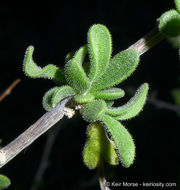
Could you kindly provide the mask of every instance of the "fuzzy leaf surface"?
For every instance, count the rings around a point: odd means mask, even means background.
[[[120,120],[124,120],[129,119],[136,116],[142,110],[147,98],[148,88],[149,90],[149,85],[147,83],[143,83],[138,89],[135,94],[125,105],[115,108],[107,108],[106,113],[111,115],[114,116],[115,119]]]
[[[89,77],[91,81],[92,82],[96,80],[98,78],[103,74],[110,60],[111,53],[112,49],[112,45],[110,32],[108,30],[104,25],[96,24],[98,25],[94,25],[89,29],[88,36],[88,45],[90,57],[90,72]]]
[[[8,188],[10,186],[11,182],[9,178],[1,174],[0,175],[0,190],[2,190]]]
[[[105,113],[106,109],[106,105],[105,101],[101,100],[94,100],[90,102],[89,102],[84,105],[83,106],[81,110],[80,109],[80,113],[81,113],[84,120],[88,122],[93,122],[99,120],[104,113]]]
[[[88,95],[76,95],[74,96],[74,100],[78,103],[86,103],[91,101],[94,100],[95,97],[91,94],[86,94]]]
[[[161,15],[159,23],[159,29],[161,33],[167,37],[174,37],[179,35],[180,33],[180,14],[175,10],[170,10]]]
[[[177,8],[178,13],[180,13],[180,0],[175,0],[176,10]]]
[[[65,76],[68,83],[77,93],[82,93],[88,89],[90,85],[90,82],[82,66],[83,61],[85,56],[87,53],[87,46],[83,46],[76,52],[74,56],[70,61],[66,63],[65,68]]]
[[[29,46],[26,51],[23,64],[23,69],[26,75],[32,78],[41,78],[54,79],[56,81],[63,83],[65,83],[65,79],[64,74],[61,70],[54,65],[50,64],[42,68],[38,66],[37,65],[33,60],[32,54],[33,55],[34,48],[33,46]]]
[[[117,165],[118,163],[118,158],[116,153],[114,149],[115,149],[114,145],[111,143],[107,137],[103,128],[99,123],[95,122],[90,124],[87,129],[87,139],[86,144],[84,148],[83,155],[83,159],[86,166],[90,169],[92,169],[96,168],[100,159],[100,157],[102,157],[106,160],[105,161],[112,165]]]
[[[49,111],[53,109],[56,105],[56,104],[66,97],[71,96],[75,94],[75,91],[69,86],[62,86],[60,87],[55,87],[46,92],[43,98],[43,106],[46,111]]]
[[[123,90],[119,88],[109,88],[111,89],[107,89],[99,91],[93,92],[92,94],[98,99],[112,100],[120,98],[124,96],[125,94],[124,90]]]
[[[118,84],[124,80],[132,74],[135,70],[139,62],[139,54],[137,50],[129,49],[130,50],[125,50],[121,52],[112,58],[105,72],[98,80],[93,83],[90,91],[95,91],[107,88]]]
[[[111,107],[114,103],[114,101],[112,100],[105,100],[107,107]]]
[[[66,55],[65,59],[65,63],[66,63],[73,58],[74,54],[74,52],[70,52]]]
[[[112,138],[114,142],[118,152],[119,159],[124,167],[128,167],[133,163],[135,156],[135,145],[133,140],[130,134],[124,126],[116,120],[111,117],[107,115],[104,115],[101,119],[108,131],[112,136]]]

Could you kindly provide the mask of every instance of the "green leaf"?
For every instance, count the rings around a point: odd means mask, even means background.
[[[114,103],[114,101],[112,100],[105,100],[105,101],[107,105],[107,107],[111,107]]]
[[[84,148],[83,155],[83,159],[85,164],[89,169],[93,169],[97,167],[98,163],[102,156],[106,161],[107,162],[112,165],[117,165],[118,163],[118,158],[116,153],[114,149],[115,149],[114,145],[109,141],[103,128],[100,123],[96,122],[89,125],[87,129],[87,139],[86,144]]]
[[[174,49],[179,49],[180,45],[180,36],[175,36],[177,37],[172,37],[167,39],[170,44],[171,44]]]
[[[8,188],[10,186],[11,182],[9,178],[1,174],[0,175],[0,190],[2,190]]]
[[[107,28],[103,25],[97,24],[98,25],[94,25],[89,29],[88,36],[88,43],[90,58],[90,64],[91,64],[90,68],[90,72],[89,77],[92,83],[94,81],[101,76],[104,72],[106,68],[109,63],[110,58],[111,54],[112,48],[111,36]]]
[[[115,119],[120,120],[124,120],[129,119],[136,116],[142,110],[147,98],[148,88],[149,90],[149,85],[147,83],[143,83],[138,89],[135,94],[125,105],[115,108],[107,108],[106,113],[111,115],[114,116]]]
[[[180,0],[175,0],[175,2],[176,8],[178,13],[180,13]]]
[[[135,156],[135,145],[132,138],[130,134],[125,127],[116,120],[111,117],[107,115],[104,115],[101,119],[108,131],[111,135],[117,149],[119,159],[124,167],[128,167],[133,163]]]
[[[38,66],[37,65],[33,60],[32,56],[33,54],[34,48],[33,46],[29,46],[26,51],[23,64],[23,69],[26,75],[32,78],[41,78],[54,79],[56,81],[63,83],[65,83],[65,79],[64,74],[61,70],[54,65],[50,64],[42,68]]]
[[[96,124],[93,123],[89,125],[87,129],[87,139],[83,152],[83,160],[85,164],[89,169],[93,169],[97,167],[100,157],[100,142],[99,138],[100,134],[98,130],[99,128],[96,127]]]
[[[56,104],[66,97],[70,96],[75,95],[75,93],[73,89],[69,86],[63,86],[59,87],[55,87],[46,92],[43,98],[43,106],[46,111],[49,111],[53,109],[56,105]]]
[[[67,54],[65,58],[65,62],[66,64],[69,60],[73,58],[74,54],[74,52],[71,52]]]
[[[159,23],[159,31],[164,35],[167,37],[174,37],[179,35],[180,33],[180,17],[179,13],[175,10],[170,10],[161,15]]]
[[[119,88],[109,88],[111,89],[107,89],[99,91],[93,92],[92,94],[98,99],[112,100],[120,98],[124,96],[125,94],[124,90],[123,90]]]
[[[137,50],[130,49],[121,52],[111,59],[110,63],[106,69],[105,73],[96,81],[93,84],[90,91],[95,91],[107,88],[118,84],[124,80],[131,75],[136,68],[139,62],[139,54]]]
[[[92,102],[90,101],[94,100],[94,96],[92,94],[88,94],[86,95],[78,95],[74,96],[74,100],[78,103],[83,103]]]
[[[77,93],[82,93],[86,91],[89,87],[90,86],[90,82],[82,66],[83,61],[85,56],[87,53],[87,46],[83,46],[76,52],[74,56],[70,61],[66,63],[65,68],[65,76],[68,83]]]
[[[105,113],[106,109],[106,105],[105,101],[101,100],[95,100],[91,102],[89,102],[83,105],[82,109],[80,110],[80,114],[81,113],[84,120],[88,122],[93,122],[99,120],[100,120],[101,116]]]

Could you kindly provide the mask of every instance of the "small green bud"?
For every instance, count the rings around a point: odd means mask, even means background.
[[[169,38],[170,37],[174,37],[179,35],[180,33],[180,14],[175,10],[170,10],[161,15],[159,23],[159,31],[164,35]]]

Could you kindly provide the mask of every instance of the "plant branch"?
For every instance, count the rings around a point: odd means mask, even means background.
[[[8,95],[11,93],[11,92],[18,84],[19,83],[21,82],[21,79],[19,78],[17,79],[4,91],[0,96],[0,102]]]
[[[107,188],[106,182],[107,183],[104,172],[103,159],[101,155],[97,168],[97,172],[99,180],[99,182],[101,190],[110,190],[108,186]]]
[[[4,166],[6,164],[11,160],[24,149],[32,143],[40,136],[44,133],[55,124],[60,120],[62,119],[65,113],[65,105],[70,99],[70,97],[66,98],[59,103],[57,105],[53,110],[46,113],[36,122],[25,131],[19,136],[14,140],[11,142],[6,146],[0,150],[0,167]]]
[[[165,109],[170,111],[177,112],[177,113],[180,112],[180,107],[174,104],[169,103],[164,101],[153,98],[150,97],[147,101],[149,103],[155,106],[159,109]]]
[[[140,54],[141,55],[143,54],[147,51],[153,47],[157,44],[164,39],[166,38],[159,32],[158,28],[156,28],[153,30],[145,36],[139,40],[134,44],[129,47],[128,49],[136,49]]]

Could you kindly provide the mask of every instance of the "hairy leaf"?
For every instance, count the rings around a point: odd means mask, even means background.
[[[106,69],[105,73],[96,81],[93,83],[90,91],[95,91],[107,88],[118,84],[131,75],[136,68],[138,64],[139,60],[139,54],[137,50],[130,49],[121,52],[111,59],[110,63]]]
[[[87,139],[86,144],[84,148],[83,155],[83,159],[86,166],[90,169],[92,169],[96,168],[98,164],[101,157],[103,157],[106,161],[107,162],[112,165],[117,165],[118,163],[118,158],[116,153],[114,149],[115,148],[113,144],[111,143],[107,137],[103,128],[100,124],[100,123],[95,122],[95,123],[90,124],[87,129]]]
[[[0,177],[0,190],[2,190],[8,188],[10,186],[11,182],[9,178],[1,174]]]
[[[87,52],[87,46],[83,46],[76,52],[74,56],[70,61],[66,63],[65,68],[65,76],[68,83],[77,93],[82,93],[86,91],[89,87],[90,86],[90,82],[82,66],[83,61],[85,56]]]
[[[125,94],[124,90],[123,90],[119,88],[109,88],[111,89],[107,89],[99,91],[93,92],[92,94],[98,99],[112,100],[120,98],[124,96]]]
[[[56,104],[66,97],[71,96],[75,94],[75,91],[69,86],[62,86],[60,87],[55,87],[46,92],[43,98],[43,106],[46,111],[49,111],[53,109],[56,105]]]
[[[105,101],[107,105],[107,107],[111,107],[114,103],[114,101],[112,100],[105,100]]]
[[[92,102],[90,101],[94,100],[94,96],[92,94],[88,94],[86,95],[78,95],[74,96],[74,100],[78,103],[83,103]]]
[[[115,116],[114,118],[118,120],[124,120],[129,119],[136,116],[142,110],[147,98],[147,95],[149,87],[147,83],[145,83],[141,85],[135,94],[134,97],[129,100],[125,105],[115,108],[107,108],[106,113],[111,115]]]
[[[135,145],[132,138],[130,134],[125,127],[116,120],[111,117],[107,115],[104,115],[101,119],[108,131],[111,135],[117,149],[118,155],[121,162],[124,167],[128,167],[133,163],[135,156]]]
[[[65,62],[66,64],[69,60],[73,58],[74,54],[74,52],[71,52],[67,54],[65,58]]]
[[[82,108],[80,111],[84,120],[88,122],[93,122],[99,120],[106,110],[106,105],[105,101],[101,100],[94,100],[94,101],[86,103]]]
[[[161,15],[159,23],[159,29],[161,33],[167,37],[174,37],[179,35],[180,33],[180,17],[179,13],[175,10],[170,10]]]
[[[33,46],[29,46],[26,51],[23,64],[23,69],[26,75],[32,78],[40,78],[55,79],[53,80],[63,83],[67,82],[65,80],[64,73],[58,68],[54,65],[50,64],[42,68],[38,66],[37,65],[33,60],[32,56],[33,54],[34,48]]]
[[[112,49],[111,45],[112,47],[111,37],[109,32],[107,28],[103,25],[97,24],[98,25],[94,25],[89,29],[88,36],[88,43],[90,58],[90,62],[91,64],[89,77],[91,81],[92,82],[96,80],[98,78],[103,74],[109,62],[111,54]]]
[[[176,10],[177,8],[178,13],[180,13],[180,0],[175,0]]]

